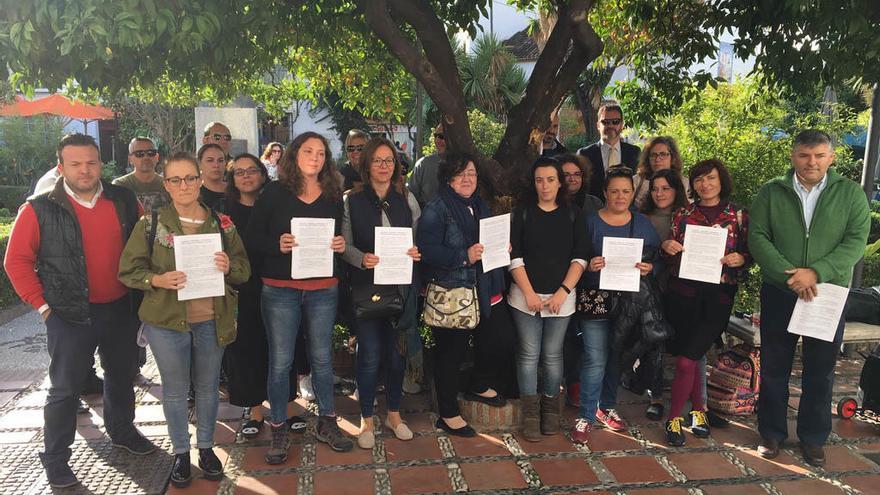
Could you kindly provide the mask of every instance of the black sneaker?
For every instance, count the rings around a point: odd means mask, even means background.
[[[685,420],[680,417],[676,417],[666,422],[665,426],[666,440],[669,445],[677,447],[685,445],[685,437],[682,431],[681,423]]]
[[[199,448],[199,460],[198,465],[203,472],[204,478],[213,481],[219,481],[223,476],[223,466],[221,462],[214,452],[212,448]]]
[[[185,453],[175,454],[170,480],[173,485],[178,488],[184,488],[188,486],[192,480],[190,456],[189,452]]]
[[[50,464],[44,465],[44,468],[49,485],[53,488],[67,488],[79,484],[79,481],[65,460],[60,462],[54,462]]]
[[[705,411],[691,411],[689,414],[691,432],[698,438],[708,438],[710,435],[710,430]]]
[[[304,433],[308,425],[307,421],[303,418],[299,416],[290,416],[286,421],[287,425],[288,425],[291,432],[298,433]]]
[[[288,426],[285,422],[278,425],[270,423],[272,434],[271,444],[265,456],[266,462],[271,465],[276,465],[284,463],[288,457],[288,451],[290,444],[288,433]]]
[[[327,444],[333,450],[337,452],[349,452],[353,447],[353,441],[345,436],[338,427],[336,416],[319,416],[318,422],[315,435],[318,440]]]
[[[133,454],[141,456],[148,455],[156,451],[157,447],[138,432],[136,432],[123,439],[118,441],[114,439],[112,445],[116,447],[124,449]]]

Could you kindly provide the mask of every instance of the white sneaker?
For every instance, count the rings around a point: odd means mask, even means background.
[[[311,375],[306,375],[299,377],[298,382],[299,394],[304,400],[311,401],[315,400],[315,396],[314,391],[312,385]]]

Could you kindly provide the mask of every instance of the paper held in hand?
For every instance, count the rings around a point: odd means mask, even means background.
[[[483,245],[484,249],[482,256],[482,264],[484,273],[488,272],[496,268],[507,266],[510,264],[510,254],[508,249],[510,242],[510,213],[482,219],[479,222],[479,242]]]
[[[833,342],[846,302],[849,292],[848,288],[827,283],[817,284],[818,295],[809,302],[799,298],[796,303],[788,327],[789,333],[815,338],[829,342]]]
[[[174,235],[174,253],[176,270],[184,272],[186,276],[185,286],[177,291],[177,297],[179,301],[183,301],[201,298],[224,296],[225,292],[224,274],[216,267],[215,253],[222,251],[222,241],[219,232],[210,234]]]
[[[686,225],[679,275],[680,278],[711,283],[720,284],[723,266],[720,261],[725,255],[728,230],[723,228],[695,225]]]
[[[331,246],[335,230],[335,220],[323,218],[301,218],[293,217],[291,221],[291,233],[294,237],[297,244],[291,251],[291,279],[299,279],[333,277],[333,252]]]
[[[640,283],[640,271],[635,265],[641,261],[644,240],[635,238],[604,237],[602,255],[605,260],[605,266],[600,272],[599,288],[603,290],[613,290],[631,292],[638,292]]]
[[[406,253],[413,245],[412,229],[408,227],[375,227],[375,253],[380,259],[373,271],[375,285],[407,285],[412,283],[413,259]]]

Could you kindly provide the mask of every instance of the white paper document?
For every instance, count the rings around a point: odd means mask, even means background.
[[[510,241],[510,214],[504,214],[479,220],[479,242],[485,247],[482,256],[482,264],[484,273],[496,268],[507,266],[510,264],[510,255],[508,249]]]
[[[679,273],[679,278],[718,284],[721,280],[723,266],[720,261],[725,254],[728,230],[723,228],[694,225],[686,225],[682,255]]]
[[[794,334],[815,338],[829,342],[833,342],[844,308],[849,292],[849,288],[827,283],[817,284],[817,295],[810,303],[798,298],[788,325],[788,332]]]
[[[177,291],[178,300],[183,301],[208,297],[225,296],[224,274],[217,268],[215,260],[215,253],[222,251],[222,243],[220,233],[210,234],[174,235],[174,253],[176,270],[184,272],[186,276],[185,286]]]
[[[293,247],[291,255],[291,279],[303,279],[333,276],[333,253],[331,246],[334,235],[335,219],[317,218],[301,218],[293,217],[291,221],[291,233],[294,237],[297,246]]]
[[[406,253],[413,245],[412,229],[407,227],[375,227],[375,255],[379,257],[379,262],[373,270],[374,284],[381,285],[408,285],[412,283],[413,259]]]
[[[640,271],[635,265],[642,261],[643,239],[610,237],[604,237],[602,255],[605,260],[605,266],[600,272],[600,281],[599,288],[605,290],[613,290],[631,292],[639,292]]]

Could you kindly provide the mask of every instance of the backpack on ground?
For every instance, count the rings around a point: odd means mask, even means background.
[[[758,402],[760,383],[760,350],[750,345],[742,343],[735,346],[729,350],[719,354],[716,365],[709,372],[707,393],[709,409],[721,413],[731,415],[748,415],[754,413]]]

